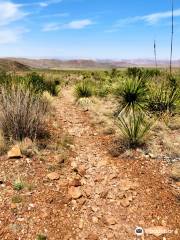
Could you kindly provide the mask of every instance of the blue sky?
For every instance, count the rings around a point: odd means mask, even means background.
[[[44,58],[82,58],[115,59],[144,58],[153,58],[153,43],[155,38],[157,43],[157,54],[159,59],[168,59],[170,50],[171,12],[171,0],[160,0],[156,1],[138,0],[41,0],[0,0],[0,57],[10,56],[19,57]],[[174,42],[174,51],[173,55],[174,59],[180,58],[180,0],[174,0],[175,29]]]

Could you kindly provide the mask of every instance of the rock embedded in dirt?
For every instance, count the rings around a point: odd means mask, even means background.
[[[50,173],[46,176],[51,180],[59,180],[60,176],[58,173],[54,172]]]
[[[170,230],[168,228],[161,226],[155,226],[157,227],[152,227],[145,229],[145,233],[149,235],[152,235],[156,237],[161,237],[159,236],[164,235],[170,233]]]
[[[174,162],[176,163],[172,164],[171,177],[172,178],[177,181],[180,181],[180,162]]]
[[[77,170],[79,175],[82,176],[84,176],[86,173],[86,167],[83,165],[79,165],[81,166],[78,166]]]
[[[107,225],[115,225],[117,223],[116,219],[112,216],[105,216],[103,220],[103,222]]]
[[[90,233],[86,239],[89,240],[99,240],[99,239],[98,235],[94,233]]]
[[[81,186],[81,182],[80,179],[76,178],[74,179],[73,179],[69,182],[69,186],[72,186],[77,187]]]
[[[18,145],[13,146],[8,152],[7,155],[8,155],[8,159],[17,158],[21,158],[22,156],[20,148]]]
[[[73,199],[78,199],[83,196],[82,195],[81,189],[82,188],[78,187],[71,186],[68,190],[68,192],[69,196]]]
[[[92,222],[95,224],[97,224],[99,220],[98,219],[97,217],[93,216],[92,218]]]
[[[126,198],[122,199],[120,202],[121,206],[126,207],[128,207],[130,204],[129,200]]]

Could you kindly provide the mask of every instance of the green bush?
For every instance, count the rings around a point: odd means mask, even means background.
[[[164,112],[171,112],[176,109],[176,104],[177,104],[180,97],[179,90],[174,88],[174,87],[172,88],[166,84],[163,83],[158,85],[157,84],[151,85],[150,89],[150,93],[148,99],[147,106],[149,111],[152,112],[160,114]]]
[[[12,85],[20,85],[34,92],[34,93],[41,94],[45,91],[48,91],[51,95],[56,96],[58,95],[59,91],[60,87],[59,89],[60,84],[59,81],[55,80],[56,81],[51,80],[47,80],[41,75],[35,72],[30,73],[24,76],[13,75],[5,73],[6,72],[1,72],[0,75],[0,83],[1,87],[3,85],[7,87],[11,88]]]
[[[127,110],[129,110],[131,108],[143,108],[147,98],[147,89],[143,82],[141,80],[135,79],[130,78],[130,79],[125,80],[120,90],[119,95],[121,98],[120,105],[121,103],[121,110],[125,108]]]
[[[145,137],[149,131],[151,127],[152,123],[146,120],[146,118],[143,112],[142,111],[138,111],[136,112],[132,110],[128,115],[121,113],[118,118],[119,127],[125,139],[130,147],[135,147],[143,143]]]
[[[88,80],[84,80],[80,82],[75,85],[75,90],[74,92],[76,99],[88,97],[91,97],[93,95],[94,91],[94,87],[92,82]]]

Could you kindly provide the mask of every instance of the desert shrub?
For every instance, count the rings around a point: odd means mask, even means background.
[[[100,97],[106,97],[110,92],[110,86],[108,84],[104,83],[105,84],[97,84],[96,87],[96,95]]]
[[[120,104],[121,104],[120,108],[121,110],[125,108],[127,110],[129,110],[131,108],[143,108],[147,98],[147,89],[143,82],[141,80],[135,79],[130,78],[130,79],[125,80],[122,86],[119,90],[120,90],[119,94],[120,98]]]
[[[140,79],[141,75],[142,75],[142,71],[141,68],[133,67],[131,67],[127,69],[127,76],[130,78],[135,78],[133,79],[137,78]]]
[[[148,79],[159,76],[161,75],[161,71],[159,69],[149,68],[144,68],[130,67],[132,68],[128,68],[126,72],[127,76],[130,78],[136,79],[136,78],[140,80],[141,79]]]
[[[149,111],[152,112],[156,113],[161,114],[164,112],[172,112],[176,107],[176,103],[177,105],[180,96],[179,94],[179,90],[173,87],[167,85],[163,83],[162,83],[158,85],[156,84],[151,84],[150,89],[150,93],[148,99],[147,106]]]
[[[56,80],[47,80],[41,75],[35,72],[30,73],[24,76],[15,75],[4,73],[6,72],[1,72],[0,75],[0,84],[1,86],[5,86],[11,88],[12,85],[20,85],[34,92],[34,93],[41,94],[45,91],[48,91],[51,95],[56,96],[57,96],[60,90],[59,85],[60,87],[60,82]]]
[[[84,80],[80,82],[75,85],[75,92],[74,92],[76,99],[87,97],[91,97],[92,96],[94,91],[94,87],[92,82],[88,80]]]
[[[29,74],[25,77],[25,79],[27,87],[32,89],[36,92],[43,92],[48,89],[45,88],[47,88],[46,86],[45,79],[43,78],[44,77],[40,75],[35,72],[33,72]]]
[[[51,93],[52,96],[58,96],[60,92],[60,86],[58,81],[46,81],[46,92],[47,90],[50,94]]]
[[[110,74],[111,78],[116,78],[118,75],[118,70],[115,68],[112,69]]]
[[[44,126],[44,116],[46,112],[47,108],[47,102],[42,101],[41,96],[36,94],[28,89],[20,85],[13,85],[7,88],[5,87],[1,87],[0,102],[0,111],[1,109],[0,118],[0,126],[2,129],[5,136],[9,139],[21,140],[26,137],[33,139],[43,134]]]
[[[118,124],[121,131],[125,139],[130,147],[135,147],[143,143],[145,137],[149,131],[152,124],[151,122],[147,121],[145,116],[143,112],[141,111],[136,111],[136,112],[132,110],[128,115],[121,113],[118,118]]]

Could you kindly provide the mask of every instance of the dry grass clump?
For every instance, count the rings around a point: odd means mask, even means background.
[[[8,87],[1,87],[0,102],[0,108],[1,112],[0,117],[0,126],[3,131],[5,137],[9,139],[17,140],[21,140],[27,137],[34,139],[42,135],[44,131],[44,117],[46,113],[47,109],[47,102],[43,101],[40,95],[36,94],[33,94],[31,90],[20,85],[12,85]]]

